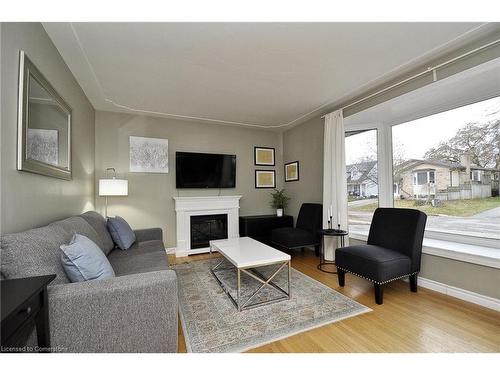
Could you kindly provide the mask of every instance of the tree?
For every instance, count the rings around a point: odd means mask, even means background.
[[[469,123],[459,129],[455,135],[447,141],[440,142],[437,147],[432,148],[425,153],[424,159],[447,161],[459,163],[461,155],[470,154],[472,164],[485,168],[491,168],[500,169],[500,119],[484,123]]]

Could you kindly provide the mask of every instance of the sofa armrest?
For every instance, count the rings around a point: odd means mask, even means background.
[[[134,230],[134,232],[136,236],[136,241],[139,242],[154,240],[163,240],[162,229],[160,228],[149,228],[147,229],[142,229]]]
[[[54,350],[72,352],[178,352],[178,310],[177,277],[174,270],[164,270],[116,277],[110,279],[55,285],[48,288],[51,346]]]

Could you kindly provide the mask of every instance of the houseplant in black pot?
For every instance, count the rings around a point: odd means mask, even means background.
[[[271,193],[271,207],[275,208],[277,213],[277,216],[283,216],[283,213],[284,209],[288,206],[288,203],[290,199],[286,194],[284,189],[279,190],[274,188],[274,192]]]

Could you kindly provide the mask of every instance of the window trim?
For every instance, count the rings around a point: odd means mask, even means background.
[[[412,173],[414,173],[413,178],[413,185],[416,186],[423,186],[428,184],[431,183],[435,184],[435,170],[417,170]],[[424,172],[426,176],[426,180],[424,183],[420,184],[418,182],[418,174],[424,174]],[[431,176],[430,178],[431,172],[433,175],[433,181],[431,181]]]
[[[372,124],[354,124],[345,126],[345,132],[358,131],[377,130],[377,169],[379,185],[378,188],[378,207],[394,208],[393,178],[392,127],[400,124],[393,125],[377,123]],[[426,230],[424,238],[439,240],[446,236],[446,241],[461,244],[477,245],[495,248],[500,248],[500,238],[483,237],[432,230]],[[341,182],[346,184],[346,181]]]

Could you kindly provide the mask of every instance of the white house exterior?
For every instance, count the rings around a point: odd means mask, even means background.
[[[376,197],[378,196],[378,182],[377,161],[368,161],[349,165],[346,166],[347,178],[347,191],[350,196],[365,198]]]

